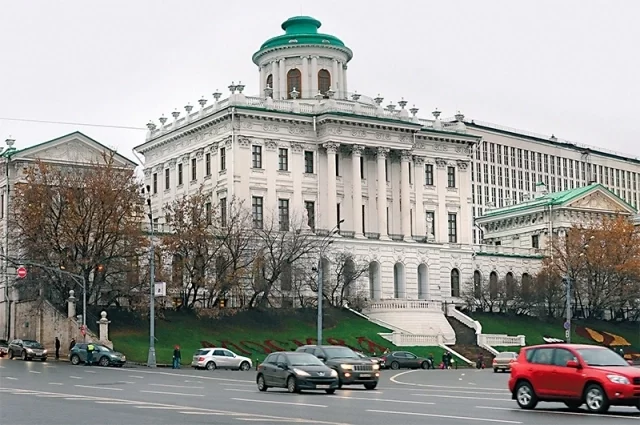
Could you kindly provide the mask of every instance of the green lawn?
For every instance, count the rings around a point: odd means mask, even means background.
[[[196,350],[204,346],[215,346],[226,347],[239,354],[260,361],[271,351],[294,350],[298,345],[316,342],[316,310],[298,310],[285,312],[277,311],[245,311],[233,316],[223,317],[218,319],[198,318],[193,313],[168,311],[164,313],[164,318],[156,318],[156,355],[158,364],[167,364],[171,362],[173,347],[180,344],[184,364],[190,363],[191,357]],[[387,348],[393,350],[398,348],[377,334],[388,330],[343,310],[331,309],[326,311],[324,330],[324,343],[343,344],[370,354],[379,354]],[[112,322],[110,326],[110,338],[114,344],[114,348],[125,353],[130,361],[139,362],[146,362],[149,342],[148,319],[142,319],[121,311],[110,311],[108,316]],[[402,347],[403,350],[411,351],[420,356],[425,356],[432,352],[437,360],[441,358],[443,350],[439,347]]]

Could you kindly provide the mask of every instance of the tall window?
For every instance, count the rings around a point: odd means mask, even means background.
[[[266,85],[271,88],[273,89],[273,75],[271,74],[270,73],[267,77],[266,81]]]
[[[291,93],[294,89],[294,87],[297,92],[301,92],[302,88],[302,84],[301,71],[296,68],[290,70],[287,74],[287,98],[292,99]]]
[[[450,243],[457,243],[457,216],[455,213],[451,213],[449,214],[448,215],[448,238]]]
[[[183,164],[181,163],[179,164],[178,165],[178,185],[182,185],[183,183]]]
[[[226,169],[226,151],[225,147],[221,147],[223,148],[220,148],[220,169],[221,171],[225,171]]]
[[[279,199],[278,202],[279,221],[280,231],[289,231],[289,199]]]
[[[205,176],[210,176],[211,174],[211,153],[206,153],[205,156]]]
[[[197,179],[197,160],[198,159],[195,158],[191,159],[191,179],[192,181],[196,181]]]
[[[452,269],[451,274],[451,296],[454,297],[460,297],[460,273],[458,269]]]
[[[366,206],[364,205],[362,205],[362,213],[361,211],[362,217],[362,231],[363,235],[365,233],[366,223]]]
[[[258,197],[254,196],[252,199],[252,209],[253,227],[257,229],[263,229],[263,197]]]
[[[390,181],[389,176],[389,160],[387,159],[385,159],[385,179],[388,183]]]
[[[426,213],[427,227],[427,234],[431,234],[435,237],[436,233],[435,212],[433,211],[427,211]]]
[[[331,77],[330,72],[324,69],[321,69],[318,73],[318,88],[320,93],[325,94],[331,87]]]
[[[152,186],[153,194],[157,194],[158,190],[158,177],[157,173],[154,173],[152,177]]]
[[[313,174],[314,172],[314,153],[311,151],[305,151],[304,154],[305,169],[305,173],[309,174]]]
[[[340,230],[341,212],[341,206],[339,203],[336,205],[337,223],[337,229]]]
[[[425,164],[425,185],[433,186],[434,184],[434,171],[433,164]]]
[[[306,201],[305,200],[304,205],[307,215],[307,225],[313,230],[315,230],[315,202],[313,201]]]
[[[447,167],[447,173],[448,187],[451,188],[455,188],[456,186],[456,182],[455,167]]]
[[[227,216],[227,198],[225,197],[220,199],[220,218],[221,226],[224,227],[226,226]]]
[[[280,148],[279,151],[279,170],[282,171],[288,171],[288,149],[284,148]]]
[[[165,190],[169,190],[170,188],[170,169],[165,169]]]
[[[360,177],[361,179],[365,179],[364,161],[364,157],[361,156],[360,159]]]
[[[336,176],[340,176],[340,156],[337,152],[335,155],[335,164]]]
[[[211,225],[212,223],[212,207],[210,202],[207,202],[205,205],[205,209],[206,223],[207,225]]]
[[[252,148],[252,167],[258,169],[262,168],[262,146],[257,145],[253,145]]]

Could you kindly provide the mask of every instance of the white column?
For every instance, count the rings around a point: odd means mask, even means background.
[[[468,173],[469,161],[459,160],[461,161],[457,161],[457,174],[456,183],[459,188],[460,204],[460,208],[458,228],[459,242],[463,244],[468,244],[472,242],[471,237],[473,230],[473,218],[471,212],[470,178],[468,178]]]
[[[300,89],[300,94],[301,98],[311,98],[310,92],[311,84],[310,86],[309,65],[308,56],[301,56],[302,64],[302,72],[301,83],[302,87]]]
[[[327,202],[326,211],[327,221],[326,220],[327,230],[333,229],[337,224],[337,195],[336,172],[336,155],[339,145],[339,144],[330,142],[323,145],[327,153],[327,174],[328,172],[327,181]]]
[[[317,94],[318,90],[318,56],[312,56],[311,59],[311,73],[310,77],[311,81],[310,87],[311,93],[311,97],[315,96]]]
[[[344,98],[347,99],[349,98],[348,88],[347,81],[347,63],[343,64],[342,82],[344,93]]]
[[[423,197],[425,176],[424,163],[424,157],[418,156],[414,158],[415,167],[414,168],[415,172],[414,177],[415,199],[415,211],[414,213],[416,225],[416,235],[423,238],[426,234],[426,214],[425,214]]]
[[[411,231],[411,215],[410,210],[411,206],[410,199],[410,181],[409,183],[410,162],[412,158],[412,152],[404,150],[401,154],[401,218],[402,232],[404,236],[404,240],[413,242]]]
[[[285,59],[283,58],[284,59],[280,59],[279,63],[280,83],[280,94],[278,98],[281,99],[286,99],[288,98],[287,87],[287,82],[285,64]]]
[[[436,181],[435,183],[437,188],[438,202],[438,207],[436,213],[436,221],[433,226],[436,238],[436,242],[448,243],[448,211],[446,205],[447,183],[447,161],[438,157],[435,161],[436,163]]]
[[[332,77],[332,81],[331,82],[332,88],[336,93],[336,98],[340,98],[340,93],[341,83],[339,75],[338,62],[335,58],[333,61]]]
[[[272,87],[273,91],[272,95],[273,99],[279,99],[279,93],[280,89],[279,80],[279,63],[276,59],[275,61],[271,62],[272,70]]]
[[[260,88],[259,97],[261,97],[264,95],[264,91],[266,84],[266,74],[267,76],[266,67],[264,66],[258,66],[260,82],[259,86]]]
[[[364,238],[362,231],[362,184],[360,172],[362,154],[364,150],[364,146],[360,145],[352,145],[352,174],[353,196],[353,223],[355,235],[356,238]]]
[[[386,166],[386,159],[390,149],[380,147],[377,151],[377,164],[378,188],[377,192],[378,220],[379,232],[381,240],[389,240],[387,229],[387,191],[386,174],[385,170]]]

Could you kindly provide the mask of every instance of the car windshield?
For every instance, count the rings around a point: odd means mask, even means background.
[[[577,349],[577,351],[587,365],[592,366],[629,366],[629,364],[618,354],[606,348],[585,348],[583,349]]]
[[[24,340],[23,343],[24,346],[30,348],[42,349],[43,347],[39,342],[30,340]]]
[[[368,358],[368,356],[363,353],[359,352],[355,352],[356,355],[361,358]]]
[[[306,353],[292,353],[286,355],[292,367],[309,366],[320,366],[325,365],[318,358],[310,354]]]
[[[346,347],[341,347],[335,346],[337,347],[331,347],[323,348],[329,358],[344,358],[359,359],[358,355],[350,349]]]

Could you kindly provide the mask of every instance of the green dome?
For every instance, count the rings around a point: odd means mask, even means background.
[[[281,26],[285,33],[284,35],[277,36],[267,40],[253,56],[254,62],[266,50],[283,46],[300,45],[317,45],[337,47],[346,52],[349,60],[352,58],[353,54],[339,38],[331,35],[319,33],[318,30],[321,26],[321,22],[314,18],[309,16],[298,16],[290,18],[283,22]]]

